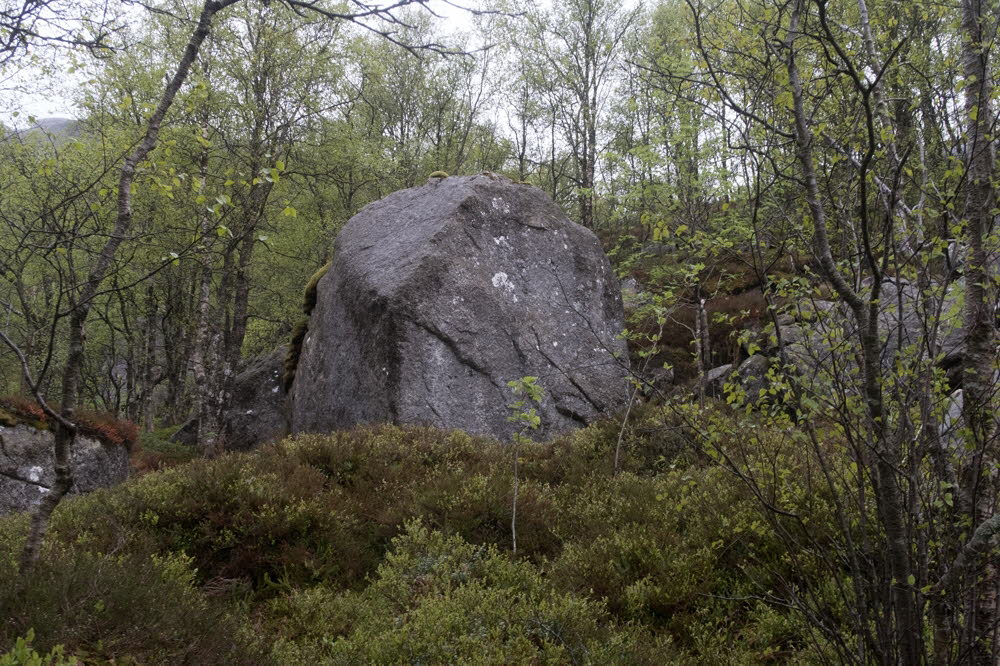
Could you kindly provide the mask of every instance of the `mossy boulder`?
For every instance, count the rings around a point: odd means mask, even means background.
[[[12,426],[0,424],[0,514],[30,510],[47,494],[54,482],[54,433],[22,424]],[[101,441],[95,438],[77,435],[72,452],[73,485],[70,492],[79,494],[118,484],[129,477],[129,452],[127,447]]]

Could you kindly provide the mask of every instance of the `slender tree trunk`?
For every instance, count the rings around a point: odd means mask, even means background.
[[[806,185],[806,199],[813,218],[814,236],[813,241],[823,275],[850,308],[857,327],[862,355],[863,388],[869,427],[877,454],[875,463],[868,462],[873,474],[879,519],[885,532],[890,578],[889,610],[895,620],[893,639],[881,647],[883,661],[891,661],[897,644],[902,663],[919,664],[920,615],[910,585],[912,566],[902,502],[895,472],[897,453],[886,439],[880,379],[881,370],[877,329],[877,303],[880,286],[880,275],[870,254],[865,259],[872,269],[872,295],[864,300],[844,279],[834,261],[826,228],[826,214],[819,189],[812,153],[813,135],[808,125],[795,49],[804,2],[797,0],[793,11],[786,44],[789,81],[792,88],[796,154]],[[860,180],[864,181],[867,175],[862,172]],[[860,205],[867,206],[867,201],[861,200]]]
[[[62,375],[62,400],[61,419],[54,422],[54,465],[55,481],[32,516],[28,535],[21,554],[20,572],[24,581],[33,569],[38,559],[42,542],[47,531],[50,517],[62,499],[70,490],[73,484],[71,457],[76,434],[74,420],[80,370],[83,358],[83,329],[87,307],[78,307],[70,318],[68,351]]]
[[[969,452],[962,469],[962,507],[975,526],[988,520],[994,508],[994,481],[988,471],[996,462],[995,452],[991,450],[992,430],[992,363],[995,345],[993,315],[988,292],[989,274],[984,240],[992,220],[994,164],[992,90],[988,61],[988,40],[984,25],[989,19],[984,0],[962,0],[962,65],[965,78],[966,156],[965,218],[967,225],[968,252],[965,267],[965,297],[966,343],[963,379],[963,415],[969,438]],[[970,664],[996,664],[996,568],[989,562],[980,576],[976,570],[969,571],[966,634],[972,651]]]
[[[148,122],[145,134],[133,151],[124,160],[119,181],[118,192],[117,218],[113,229],[70,312],[68,350],[62,374],[62,418],[56,424],[54,451],[56,482],[34,514],[21,557],[20,574],[25,578],[31,573],[38,560],[42,540],[48,527],[49,518],[63,497],[72,487],[71,453],[76,433],[73,423],[78,395],[78,386],[84,351],[84,326],[94,299],[114,260],[117,251],[132,227],[131,195],[137,167],[155,147],[161,125],[179,90],[186,78],[204,40],[210,31],[212,19],[216,13],[237,0],[212,0],[204,4],[198,22],[175,72]]]
[[[195,414],[197,421],[196,439],[204,457],[213,457],[217,453],[215,445],[217,432],[212,419],[212,399],[206,363],[212,338],[209,331],[213,324],[210,318],[211,302],[212,260],[210,252],[206,252],[202,259],[198,279],[194,339],[192,350],[191,366],[195,384],[196,407]],[[203,209],[199,214],[199,232],[208,244],[211,238],[212,223]],[[203,148],[199,161],[201,189],[206,186],[209,156],[207,148]],[[202,138],[208,140],[208,128],[202,127]]]
[[[141,389],[141,397],[134,402],[132,419],[141,424],[145,431],[151,431],[155,428],[152,395],[157,378],[153,373],[156,366],[156,331],[157,305],[152,284],[146,287],[144,318],[142,329],[143,346],[142,350],[141,373],[143,380],[143,385]]]
[[[211,326],[210,313],[210,290],[212,273],[210,259],[206,257],[200,271],[198,304],[196,317],[195,338],[192,357],[192,368],[194,379],[197,405],[196,416],[198,423],[196,439],[205,457],[212,457],[216,454],[215,443],[215,431],[213,428],[211,391],[206,368],[206,363],[212,338],[209,332]]]
[[[699,407],[704,409],[705,405],[707,373],[708,369],[707,362],[707,317],[703,316],[705,308],[704,300],[701,296],[700,285],[697,291],[697,304],[695,314],[695,359],[697,364],[699,393]]]

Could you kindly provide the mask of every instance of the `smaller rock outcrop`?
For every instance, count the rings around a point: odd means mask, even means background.
[[[54,483],[54,436],[52,432],[25,425],[0,426],[0,514],[29,510],[39,503]],[[129,453],[125,446],[106,443],[95,439],[77,436],[72,452],[73,485],[70,492],[76,494],[86,493],[99,488],[113,486],[127,479],[129,474]]]
[[[707,371],[704,378],[705,390],[705,394],[710,397],[719,398],[723,398],[725,394],[725,385],[730,379],[733,369],[733,364],[726,364]]]
[[[270,353],[251,362],[247,368],[235,377],[229,406],[224,415],[225,450],[248,450],[283,437],[288,433],[285,405],[286,394],[282,382],[282,373],[288,346],[282,345]]]
[[[245,370],[234,378],[228,403],[222,415],[222,431],[225,436],[224,448],[228,451],[238,451],[249,450],[270,442],[280,439],[288,434],[286,406],[286,393],[283,381],[283,373],[289,346],[281,345],[268,354],[258,357],[250,362]],[[198,446],[199,417],[194,415],[171,436],[171,441],[189,446]]]
[[[858,381],[858,337],[854,318],[845,303],[817,300],[799,303],[794,311],[781,314],[777,319],[777,331],[771,323],[747,336],[750,343],[743,350],[753,352],[739,367],[736,379],[746,401],[755,404],[770,385],[773,372],[797,377],[797,382],[816,392],[823,392],[835,386]],[[880,359],[884,373],[894,372],[899,358],[931,360],[945,371],[951,390],[961,389],[966,347],[963,302],[964,283],[962,279],[946,284],[933,284],[922,290],[916,285],[899,278],[887,278],[882,284],[877,315]],[[717,394],[719,389],[716,382],[708,387],[708,394]],[[779,337],[783,347],[784,357],[778,344]],[[783,358],[787,366],[778,362]]]
[[[763,355],[754,355],[742,362],[737,370],[737,377],[747,402],[755,404],[764,399],[767,392],[770,387],[769,372],[772,363],[771,358]]]

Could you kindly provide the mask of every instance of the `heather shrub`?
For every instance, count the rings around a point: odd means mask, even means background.
[[[19,396],[9,396],[0,397],[0,424],[4,425],[13,426],[22,424],[31,426],[40,429],[48,429],[47,417],[41,407],[32,400]]]
[[[197,461],[148,474],[121,485],[64,501],[53,516],[49,540],[53,555],[18,621],[4,630],[0,650],[35,625],[41,647],[61,644],[93,650],[96,620],[80,610],[57,620],[52,607],[63,580],[84,580],[86,574],[124,588],[115,609],[169,599],[174,610],[151,611],[167,644],[197,643],[197,626],[231,622],[230,643],[249,624],[264,641],[277,641],[273,656],[280,663],[448,662],[472,659],[474,648],[486,663],[552,661],[640,663],[718,660],[791,662],[810,653],[800,615],[760,600],[781,597],[786,589],[810,589],[822,601],[829,568],[803,566],[840,547],[815,528],[813,542],[782,538],[746,484],[719,465],[704,442],[730,447],[746,461],[763,491],[817,526],[831,520],[829,502],[807,482],[813,476],[784,429],[733,416],[723,408],[693,415],[677,409],[643,407],[622,434],[619,474],[612,471],[620,430],[615,423],[598,424],[547,443],[521,445],[517,558],[511,558],[512,451],[508,446],[466,434],[419,427],[365,427],[323,436],[301,436],[260,450]],[[0,561],[11,571],[25,530],[24,516],[0,518]],[[130,654],[138,635],[128,616],[115,611],[100,628],[104,636],[118,636],[114,654]],[[823,600],[831,618],[849,611]]]
[[[122,446],[131,449],[138,440],[138,428],[133,422],[120,419],[113,414],[85,409],[78,409],[74,418],[80,435],[99,440],[109,445]],[[24,424],[39,429],[49,429],[51,425],[49,417],[38,403],[31,399],[19,396],[2,396],[0,400],[0,425],[12,426]],[[58,410],[58,406],[53,404],[52,408]]]
[[[34,645],[45,651],[59,644],[85,661],[130,660],[139,663],[258,663],[261,655],[250,636],[240,636],[239,626],[221,605],[214,603],[192,585],[193,575],[189,560],[181,554],[162,557],[143,558],[121,554],[107,555],[55,548],[45,553],[27,586],[18,594],[13,568],[5,565],[0,572],[0,605],[5,620],[0,625],[0,646],[18,645],[17,638],[32,632]]]
[[[297,654],[299,659],[348,664],[365,663],[612,663],[661,663],[670,653],[669,640],[656,640],[638,628],[617,626],[600,601],[554,591],[544,580],[539,570],[527,562],[510,560],[494,546],[474,546],[455,536],[451,538],[418,523],[410,523],[405,532],[394,540],[389,554],[364,592],[352,596],[349,605],[330,598],[331,615],[341,614],[342,621],[331,623],[345,634],[333,641],[334,634],[313,637],[313,655]],[[280,643],[275,658],[280,660],[293,652]],[[310,613],[313,604],[305,604],[305,611]]]
[[[138,427],[130,421],[119,419],[112,414],[83,409],[76,412],[75,419],[81,435],[99,440],[111,445],[123,446],[131,450],[139,438]]]
[[[140,475],[153,471],[157,471],[191,461],[199,457],[199,452],[196,447],[171,440],[172,436],[179,430],[181,426],[173,426],[148,432],[144,432],[139,435],[138,446],[132,449],[130,459],[134,474]]]

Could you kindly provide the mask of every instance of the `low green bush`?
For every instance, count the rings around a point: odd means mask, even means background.
[[[4,620],[0,627],[0,646],[12,646],[17,653],[19,636],[32,635],[34,643],[47,649],[60,644],[85,662],[123,660],[138,663],[208,663],[257,664],[263,655],[254,640],[231,618],[222,603],[216,603],[193,586],[193,571],[183,554],[144,558],[122,554],[100,554],[58,547],[47,549],[24,589],[17,588],[13,566],[0,568],[0,606]]]
[[[275,649],[275,660],[284,663],[386,664],[393,663],[470,663],[493,664],[530,663],[662,663],[674,655],[667,636],[656,637],[636,626],[615,623],[601,601],[556,591],[545,581],[539,568],[525,561],[513,561],[494,546],[472,546],[458,536],[448,536],[411,521],[404,533],[392,541],[392,549],[364,592],[351,595],[308,595],[278,605],[295,626],[305,628],[296,641],[280,640]]]
[[[76,666],[81,663],[76,657],[71,656],[67,657],[62,646],[57,646],[45,654],[41,654],[32,648],[32,643],[34,639],[34,630],[29,630],[26,637],[18,638],[10,651],[6,654],[0,656],[0,666]]]
[[[194,446],[175,441],[171,439],[182,426],[176,425],[148,432],[144,432],[139,435],[139,446],[133,449],[131,456],[133,471],[140,475],[189,462],[200,456],[198,449]]]
[[[817,543],[779,538],[747,485],[689,445],[700,436],[684,412],[647,407],[636,410],[621,442],[619,474],[612,473],[620,428],[611,423],[598,424],[547,443],[521,445],[517,558],[511,556],[512,448],[486,439],[421,427],[365,427],[324,436],[302,436],[249,453],[230,454],[151,473],[113,488],[66,500],[54,514],[47,543],[51,553],[16,615],[0,633],[0,650],[34,627],[40,649],[60,644],[101,655],[151,658],[141,633],[156,626],[164,655],[184,644],[237,661],[252,653],[237,637],[251,634],[277,646],[271,654],[278,663],[441,663],[477,659],[483,662],[651,663],[717,660],[735,663],[810,661],[810,642],[800,617],[783,607],[759,603],[789,584],[822,592],[830,570],[808,567]],[[703,424],[756,447],[744,456],[771,495],[818,526],[831,519],[828,502],[815,490],[782,429],[759,426],[752,441],[723,410],[699,415]],[[26,526],[23,515],[0,519],[0,557],[9,583]],[[213,643],[198,630],[226,626]],[[121,609],[146,609],[141,623]],[[84,612],[100,599],[105,609],[100,615]],[[829,614],[848,612],[831,604]]]

